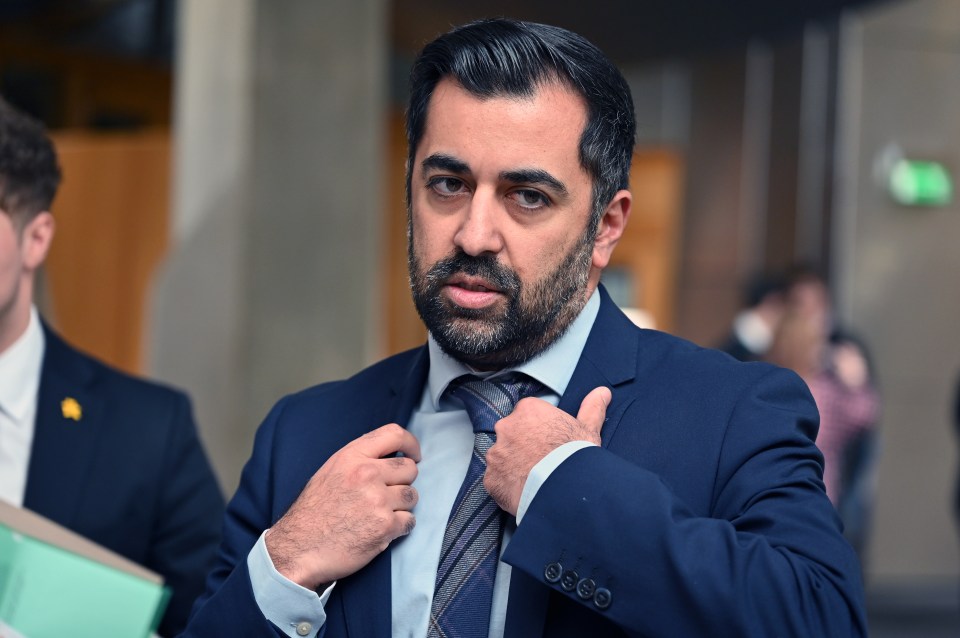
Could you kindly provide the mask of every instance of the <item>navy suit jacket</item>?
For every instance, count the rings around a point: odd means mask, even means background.
[[[543,484],[502,557],[513,566],[505,631],[507,637],[558,636],[853,636],[866,634],[859,568],[821,483],[822,457],[814,445],[818,416],[808,390],[795,374],[764,364],[745,364],[662,333],[635,328],[602,291],[601,309],[559,408],[575,415],[585,394],[601,384],[614,390],[599,446],[573,453]],[[425,347],[389,358],[347,380],[321,385],[281,400],[261,426],[238,491],[228,507],[220,556],[188,629],[188,636],[271,635],[272,625],[261,616],[252,595],[245,557],[261,532],[284,514],[316,469],[336,450],[364,433],[391,421],[406,424],[423,389],[429,361]],[[388,550],[357,573],[338,582],[327,605],[326,637],[375,637],[391,635],[391,564]],[[587,578],[610,593],[609,607],[563,587]],[[547,578],[557,562],[566,578]]]
[[[38,398],[35,432],[29,464],[24,506],[162,575],[173,594],[159,629],[161,635],[172,636],[183,629],[193,601],[202,592],[204,578],[212,565],[219,542],[224,500],[197,436],[187,397],[182,393],[120,373],[70,347],[45,325],[46,342]],[[79,420],[65,418],[62,402],[70,397],[82,410]]]

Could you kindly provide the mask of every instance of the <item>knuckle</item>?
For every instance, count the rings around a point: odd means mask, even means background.
[[[385,495],[381,491],[377,491],[370,494],[368,498],[367,504],[373,512],[378,512],[387,508],[387,500]]]
[[[483,481],[484,486],[488,493],[492,495],[497,485],[492,473],[488,471],[484,474]]]
[[[399,425],[395,423],[391,423],[384,426],[380,429],[386,434],[392,436],[401,436],[405,430]]]
[[[388,462],[393,468],[400,469],[405,469],[414,464],[413,460],[407,457],[391,457]]]
[[[401,491],[401,496],[405,504],[412,506],[416,504],[419,498],[417,490],[411,486],[405,486]]]
[[[355,467],[353,471],[353,477],[356,482],[365,484],[371,482],[378,477],[379,473],[375,467],[368,463],[364,463]]]
[[[411,482],[418,476],[419,472],[419,468],[417,464],[411,459],[409,459],[409,466],[408,471],[412,477]]]
[[[376,508],[374,513],[371,516],[375,529],[380,530],[389,530],[392,524],[393,512],[387,513],[380,508]]]

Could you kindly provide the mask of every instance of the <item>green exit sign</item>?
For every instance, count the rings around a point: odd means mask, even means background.
[[[952,203],[953,185],[951,175],[944,165],[938,162],[906,159],[901,158],[894,162],[888,176],[888,189],[891,196],[897,203],[907,206],[943,206]]]

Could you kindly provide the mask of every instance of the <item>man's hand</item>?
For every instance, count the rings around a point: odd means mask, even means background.
[[[518,402],[513,413],[496,423],[496,442],[487,453],[487,467],[484,478],[484,486],[501,508],[516,516],[523,487],[532,468],[549,453],[564,444],[573,441],[586,441],[600,445],[600,433],[612,395],[608,388],[598,387],[589,393],[582,402],[576,419],[539,398],[525,398]]]
[[[291,581],[313,590],[358,571],[385,549],[391,541],[412,531],[416,521],[411,511],[419,497],[411,485],[417,475],[416,462],[420,461],[420,447],[415,437],[398,425],[389,423],[353,441],[330,457],[312,477],[288,511],[268,532],[265,539],[268,552],[277,570]],[[382,458],[400,451],[405,456]]]

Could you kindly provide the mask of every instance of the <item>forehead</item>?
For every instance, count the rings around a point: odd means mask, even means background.
[[[445,78],[436,86],[429,103],[424,133],[416,153],[417,158],[440,152],[454,155],[470,162],[470,155],[502,165],[513,165],[544,161],[556,162],[561,160],[579,165],[579,141],[587,121],[586,105],[581,97],[559,83],[551,82],[540,86],[532,96],[511,96],[479,97],[467,91],[451,78]]]

